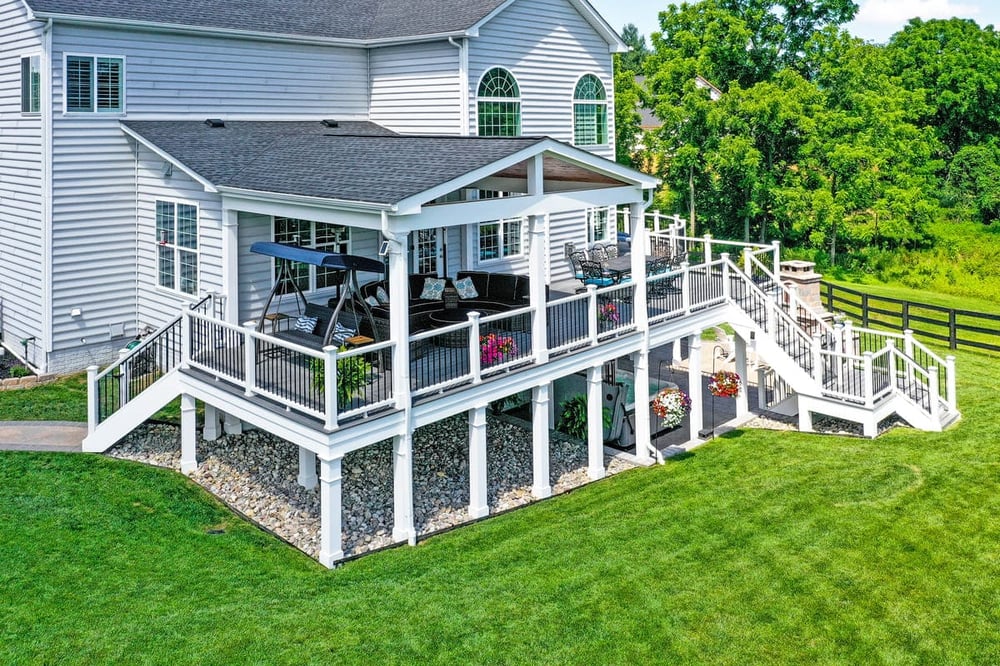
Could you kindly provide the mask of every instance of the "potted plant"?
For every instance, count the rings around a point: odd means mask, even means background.
[[[652,405],[654,413],[661,419],[661,425],[665,428],[673,429],[680,426],[685,416],[691,411],[691,399],[685,392],[676,388],[666,388],[659,391],[653,398]]]
[[[557,426],[557,430],[577,439],[586,440],[588,436],[588,406],[587,397],[582,394],[578,394],[560,404],[562,411]],[[605,407],[602,412],[603,429],[607,429],[611,424],[611,411]]]
[[[722,370],[713,373],[708,387],[711,394],[716,397],[729,398],[738,396],[741,388],[741,379],[738,373]]]
[[[337,360],[337,397],[338,405],[348,404],[355,396],[361,394],[361,388],[369,382],[372,365],[361,354]],[[325,359],[313,358],[309,361],[312,374],[312,382],[314,387],[322,391],[325,386]],[[343,352],[347,349],[342,347],[339,351]]]
[[[512,337],[498,335],[494,333],[490,333],[480,337],[480,362],[482,367],[486,367],[500,363],[506,360],[508,356],[511,356],[517,353],[517,347],[515,342]]]

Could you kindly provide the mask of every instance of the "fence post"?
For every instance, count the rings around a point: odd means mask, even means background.
[[[869,325],[869,298],[868,294],[862,294],[862,300],[861,304],[862,312],[862,326],[867,328]]]
[[[338,426],[338,402],[337,389],[338,377],[337,354],[338,348],[334,345],[329,345],[323,348],[324,356],[323,361],[325,369],[324,378],[325,406],[325,420],[324,429],[329,432],[335,430]]]
[[[903,301],[902,308],[902,320],[901,324],[904,332],[910,328],[909,323],[909,309],[910,301]],[[907,354],[912,356],[909,351]]]
[[[873,407],[874,403],[874,370],[873,361],[874,353],[871,351],[864,351],[863,356],[864,384],[864,390],[865,404],[869,409]]]
[[[475,311],[467,313],[470,324],[469,343],[469,353],[470,369],[473,384],[477,384],[482,382],[481,367],[480,324],[481,313]]]
[[[950,349],[955,350],[957,349],[957,315],[955,309],[949,309],[949,339]]]
[[[97,381],[97,376],[100,370],[97,365],[92,365],[87,367],[87,384],[88,388],[87,399],[88,429],[88,435],[92,435],[100,421],[99,404],[99,387]]]
[[[826,296],[827,304],[826,309],[830,312],[834,312],[834,287],[833,283],[827,282],[825,283],[826,291]]]
[[[256,326],[254,321],[250,321],[243,324],[244,330],[242,334],[244,338],[244,373],[245,383],[244,392],[247,397],[255,395],[253,389],[256,382],[256,363],[257,341],[254,335]]]
[[[949,409],[953,411],[957,409],[956,369],[956,358],[952,354],[945,357],[946,367],[946,399]]]

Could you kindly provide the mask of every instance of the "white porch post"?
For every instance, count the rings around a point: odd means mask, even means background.
[[[185,393],[181,397],[181,458],[180,465],[182,474],[192,474],[197,468],[196,450],[197,432],[196,401],[193,396]]]
[[[320,464],[320,482],[321,520],[320,538],[321,546],[319,559],[320,563],[331,569],[336,562],[344,557],[342,546],[342,459],[338,457],[330,460],[322,460]]]
[[[206,403],[204,407],[203,439],[207,441],[216,441],[221,434],[220,421],[220,413],[217,408]]]
[[[588,462],[588,476],[593,480],[604,478],[606,471],[604,465],[603,442],[603,390],[602,365],[588,367],[587,374]]]
[[[649,375],[649,352],[645,348],[632,355],[634,374],[633,379],[636,458],[641,462],[648,462],[652,460],[651,453],[651,438]]]
[[[413,492],[412,434],[408,431],[404,434],[393,436],[393,466],[394,488],[393,500],[394,512],[394,523],[392,537],[394,542],[406,541],[411,545],[415,545],[416,534],[414,525]]]
[[[480,518],[489,514],[487,491],[488,487],[486,413],[486,406],[469,409],[469,456],[470,498],[469,513],[471,518]]]
[[[634,286],[633,303],[633,320],[637,330],[641,332],[648,331],[647,285],[646,280],[646,249],[648,245],[648,233],[644,221],[644,202],[632,202],[630,206],[631,227],[630,231],[632,239],[631,266],[632,282]],[[648,335],[644,347],[648,349]]]
[[[238,236],[238,212],[227,208],[223,210],[222,223],[222,292],[225,299],[225,320],[230,323],[238,324],[239,312]]]
[[[529,217],[530,233],[529,257],[530,293],[530,302],[535,311],[532,321],[532,343],[538,364],[548,361],[547,339],[546,276],[546,255],[548,220],[548,215],[533,215]],[[532,196],[544,194],[544,168],[542,155],[537,155],[527,162],[527,195]]]
[[[742,389],[735,399],[736,415],[736,419],[743,419],[749,414],[749,384],[747,350],[747,342],[738,334],[733,336],[734,346],[734,357],[735,371],[741,379],[743,384]]]
[[[704,427],[704,410],[702,384],[702,342],[699,330],[689,336],[689,353],[688,366],[689,393],[691,400],[691,408],[689,416],[690,422],[690,441],[696,441],[700,439],[700,432]]]
[[[542,499],[551,496],[552,492],[550,482],[550,448],[549,429],[551,405],[550,396],[550,385],[546,383],[532,389],[533,459],[533,480],[532,493],[535,498]]]
[[[389,240],[389,274],[388,279],[390,303],[390,338],[394,343],[392,368],[393,386],[396,396],[396,407],[408,411],[410,394],[409,367],[409,313],[406,305],[409,301],[408,263],[407,259],[408,247],[408,233],[394,233]]]
[[[317,457],[314,452],[304,447],[298,446],[299,460],[299,468],[297,480],[300,485],[307,490],[311,490],[316,487],[318,482],[317,475]]]

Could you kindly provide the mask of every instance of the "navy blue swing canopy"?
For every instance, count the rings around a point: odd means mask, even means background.
[[[278,273],[261,315],[258,319],[257,330],[262,332],[264,319],[268,312],[275,295],[279,293],[285,283],[290,283],[296,296],[304,306],[310,305],[293,277],[290,265],[293,261],[341,271],[343,276],[338,292],[340,297],[328,323],[326,331],[321,334],[323,346],[330,344],[335,326],[346,303],[350,302],[355,321],[351,324],[356,327],[359,322],[353,303],[361,303],[374,335],[377,339],[377,329],[370,309],[361,296],[357,276],[358,271],[384,274],[385,268],[381,261],[362,256],[328,252],[275,242],[254,242],[250,248],[250,252],[272,257],[278,260]]]

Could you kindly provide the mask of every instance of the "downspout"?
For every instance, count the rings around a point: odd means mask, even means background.
[[[468,74],[468,43],[467,39],[463,39],[460,43],[456,41],[454,37],[449,37],[448,42],[459,50],[458,74],[460,94],[460,112],[459,116],[460,128],[460,136],[468,136],[470,133],[469,118],[469,97]]]
[[[49,17],[42,30],[42,68],[45,73],[43,89],[45,92],[41,95],[42,113],[42,168],[43,172],[42,195],[42,256],[42,304],[41,332],[44,342],[44,355],[40,369],[45,373],[48,369],[49,357],[53,349],[53,277],[52,240],[53,233],[52,214],[52,172],[53,132],[52,89],[52,37],[53,19]]]

